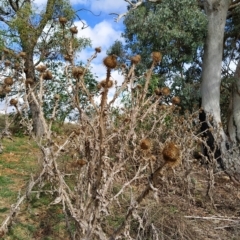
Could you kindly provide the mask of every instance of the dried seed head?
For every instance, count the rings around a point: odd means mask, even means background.
[[[13,78],[9,77],[6,77],[4,80],[5,85],[11,86],[12,84],[13,86]]]
[[[140,142],[140,146],[141,150],[145,151],[149,151],[151,149],[152,145],[151,140],[146,138],[147,139],[142,139]]]
[[[19,55],[21,58],[26,58],[26,52],[20,52]]]
[[[132,64],[138,64],[141,60],[141,56],[140,55],[136,55],[132,57],[131,56],[131,60]]]
[[[180,157],[181,153],[179,148],[175,143],[171,142],[170,142],[166,144],[162,152],[163,157],[166,163],[167,162],[174,162],[178,161],[178,160]]]
[[[128,123],[132,120],[129,118],[125,118],[124,121],[124,123]]]
[[[74,134],[79,135],[81,133],[81,129],[79,128],[78,128],[74,130]]]
[[[26,85],[32,85],[34,82],[35,81],[31,78],[27,78],[25,82]]]
[[[59,94],[55,94],[54,97],[54,98],[56,101],[60,99],[60,95]]]
[[[5,86],[4,88],[4,92],[7,93],[11,92],[11,87],[9,86]]]
[[[106,67],[110,69],[112,69],[116,68],[117,64],[117,56],[115,55],[109,55],[111,56],[106,56],[108,57],[104,58],[103,62]]]
[[[46,65],[42,64],[40,64],[34,68],[36,69],[36,70],[40,72],[42,72],[46,71],[47,68]]]
[[[101,53],[101,47],[96,47],[95,50],[97,53]]]
[[[71,167],[74,168],[80,168],[87,164],[87,161],[84,159],[80,159],[82,160],[78,160],[76,161],[71,163]]]
[[[5,54],[9,54],[10,53],[9,49],[5,48],[3,48],[4,55]]]
[[[155,162],[157,159],[155,155],[151,155],[150,158],[151,161]]]
[[[178,96],[176,96],[172,98],[172,102],[175,106],[176,105],[180,104],[181,100],[180,99]]]
[[[162,54],[159,52],[152,52],[152,59],[154,63],[159,63],[162,59]]]
[[[47,70],[47,71],[43,73],[43,79],[46,80],[52,80],[53,79],[53,75],[52,75],[51,71]]]
[[[71,61],[72,59],[72,57],[71,56],[67,54],[68,55],[64,55],[65,62],[66,61]]]
[[[14,65],[14,69],[17,70],[20,68],[20,65],[17,61]]]
[[[16,106],[18,102],[18,100],[16,99],[11,99],[10,102],[11,107],[12,106]]]
[[[170,93],[171,93],[169,88],[168,87],[164,87],[162,88],[161,89],[161,93],[166,96],[170,95]]]
[[[74,26],[70,28],[71,33],[73,34],[77,34],[78,32],[78,30],[76,26]]]
[[[77,79],[81,77],[82,76],[84,72],[84,68],[82,67],[73,67],[72,69],[72,73],[73,77]]]
[[[111,80],[106,81],[108,80],[102,80],[100,83],[101,87],[104,88],[111,88],[113,85],[113,81]]]
[[[11,62],[8,60],[7,59],[4,63],[5,66],[7,67],[11,65]]]
[[[159,104],[159,109],[162,110],[166,110],[168,106],[169,105],[162,104],[160,106]]]
[[[67,22],[67,18],[61,16],[60,18],[59,16],[59,22],[64,26]]]
[[[156,95],[161,95],[161,90],[158,88],[157,87],[154,91]]]
[[[121,67],[125,69],[126,67],[127,69],[127,66],[124,62],[123,64],[122,62]]]

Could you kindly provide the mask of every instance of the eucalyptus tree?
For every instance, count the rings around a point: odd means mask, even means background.
[[[204,14],[198,6],[195,0],[187,0],[175,1],[172,0],[168,1],[162,1],[161,4],[156,4],[149,1],[146,1],[135,10],[129,12],[124,21],[126,28],[123,34],[126,40],[126,48],[131,50],[132,54],[141,54],[142,58],[142,67],[149,65],[151,60],[150,56],[151,52],[160,50],[164,56],[160,65],[155,68],[160,80],[160,87],[165,81],[172,83],[172,89],[174,93],[180,95],[182,100],[180,105],[185,109],[190,109],[194,102],[197,104],[196,94],[198,94],[196,87],[200,80],[197,74],[201,69],[201,61],[199,61],[199,57],[206,33],[206,26],[207,22]]]
[[[233,7],[229,9],[228,16],[226,24],[224,40],[224,62],[223,71],[227,80],[226,88],[230,90],[229,96],[228,116],[227,120],[228,128],[228,134],[231,141],[235,143],[240,141],[240,104],[239,106],[240,98],[239,94],[240,90],[240,33],[239,35],[240,29],[240,6],[236,6],[238,7]],[[231,72],[231,63],[235,62],[236,68],[235,72]]]
[[[206,115],[209,126],[213,126],[220,135],[218,143],[222,154],[227,154],[227,148],[228,138],[222,124],[220,105],[220,96],[222,77],[222,69],[223,53],[225,48],[224,43],[230,38],[224,39],[227,23],[236,30],[236,26],[240,24],[237,20],[237,14],[233,14],[234,10],[239,9],[240,0],[202,0],[196,1],[186,0],[178,1],[156,0],[139,0],[137,1],[127,1],[129,5],[127,13],[118,14],[117,21],[124,17],[127,28],[125,34],[128,46],[134,51],[145,54],[149,53],[157,48],[163,51],[164,55],[163,62],[172,63],[181,69],[181,63],[186,63],[189,56],[193,56],[200,53],[199,58],[191,58],[191,60],[196,60],[199,62],[198,67],[201,78],[201,85],[200,92],[202,101],[201,105]],[[238,92],[239,84],[235,82],[233,88],[232,103],[230,111],[229,132],[233,141],[238,140],[240,135],[239,126],[239,122],[240,110],[238,98],[239,90]],[[238,75],[239,70],[236,70],[235,79]],[[208,121],[211,114],[213,121]],[[161,45],[165,39],[168,43]],[[179,56],[174,58],[175,51]],[[206,21],[198,21],[205,17]],[[182,6],[183,9],[179,10],[178,6]],[[225,59],[231,57],[228,54]],[[240,36],[235,34],[235,38]],[[202,54],[201,56],[201,49],[203,49]],[[205,46],[202,48],[203,42]],[[161,67],[164,69],[165,65]]]
[[[0,4],[0,22],[2,30],[1,33],[3,39],[5,52],[12,53],[11,58],[16,60],[14,61],[19,61],[19,55],[24,61],[25,78],[33,80],[32,88],[36,90],[38,78],[35,69],[36,65],[48,59],[63,59],[62,55],[64,55],[73,59],[73,51],[75,52],[90,43],[88,40],[80,39],[75,38],[75,45],[70,47],[68,44],[68,38],[70,34],[66,30],[73,22],[75,15],[74,11],[68,0],[48,0],[44,8],[39,10],[34,1],[24,0],[2,0]],[[42,133],[43,124],[39,115],[39,111],[37,106],[30,95],[28,100],[33,121],[33,129],[36,136],[41,137]],[[65,20],[59,23],[58,19]]]

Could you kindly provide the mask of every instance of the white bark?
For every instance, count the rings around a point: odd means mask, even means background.
[[[240,141],[240,61],[239,59],[238,64],[234,75],[236,82],[233,83],[232,89],[232,93],[230,105],[230,114],[228,122],[228,131],[230,139],[233,143],[237,143],[235,142]]]
[[[222,62],[223,43],[224,31],[228,9],[230,5],[231,0],[205,0],[204,5],[205,11],[208,19],[207,38],[205,44],[203,60],[202,82],[201,89],[202,103],[202,107],[206,114],[212,116],[216,127],[220,132],[222,139],[222,151],[226,152],[225,145],[226,136],[221,126],[220,101],[221,70]]]

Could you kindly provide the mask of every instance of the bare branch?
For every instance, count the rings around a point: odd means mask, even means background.
[[[134,4],[130,2],[132,1],[129,0],[123,0],[129,3],[130,5],[130,10],[127,12],[120,14],[115,13],[111,13],[111,15],[116,15],[119,17],[115,18],[115,22],[119,22],[121,18],[126,16],[129,12],[130,11],[135,9],[139,7],[143,2],[143,0],[138,0],[138,2]]]
[[[18,8],[16,2],[12,1],[13,0],[8,0],[9,3],[13,10],[16,12],[18,11]]]
[[[116,21],[114,22],[119,22],[121,18],[125,17],[129,12],[136,9],[141,5],[142,5],[143,1],[144,0],[138,0],[137,3],[133,3],[129,0],[123,0],[125,1],[130,5],[129,7],[129,11],[126,12],[121,14],[116,13],[112,13],[109,15],[115,15],[119,16],[114,19]],[[161,0],[148,0],[149,2],[156,3],[156,4],[161,3]]]
[[[54,5],[56,2],[56,0],[48,0],[45,13],[37,29],[38,35],[40,36],[44,28],[49,20],[51,20],[54,9]]]

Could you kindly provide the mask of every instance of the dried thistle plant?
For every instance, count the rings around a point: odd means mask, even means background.
[[[67,229],[78,239],[120,239],[126,237],[131,237],[131,219],[135,219],[138,227],[143,226],[143,216],[141,208],[142,203],[162,194],[159,186],[163,185],[162,175],[170,176],[169,172],[163,170],[167,167],[174,168],[176,178],[185,180],[180,182],[181,186],[190,184],[191,159],[197,143],[201,137],[197,135],[196,126],[194,126],[194,116],[188,113],[180,117],[178,106],[180,98],[176,96],[172,99],[173,105],[160,105],[163,97],[170,95],[170,88],[155,89],[156,95],[151,96],[147,94],[154,67],[161,59],[161,53],[152,53],[153,61],[151,66],[146,72],[143,85],[136,84],[135,66],[142,59],[138,54],[131,59],[132,65],[124,75],[124,80],[121,86],[117,86],[111,100],[109,98],[109,89],[114,85],[111,74],[118,64],[116,56],[107,56],[103,61],[106,68],[106,78],[99,83],[100,97],[100,104],[96,103],[93,96],[88,91],[84,79],[87,70],[93,60],[100,51],[98,47],[84,68],[75,66],[73,58],[71,54],[70,63],[66,63],[66,89],[69,93],[69,99],[79,114],[79,118],[74,124],[74,128],[69,130],[69,133],[62,137],[53,135],[51,127],[55,117],[60,97],[57,93],[54,97],[54,105],[51,120],[47,122],[44,116],[42,107],[46,90],[46,80],[54,79],[50,71],[39,67],[35,70],[39,71],[39,82],[35,91],[33,81],[24,78],[23,90],[26,100],[29,95],[38,107],[44,126],[42,139],[35,138],[32,133],[32,121],[24,116],[23,112],[27,109],[27,104],[20,108],[18,113],[22,118],[21,122],[29,130],[29,134],[42,151],[41,172],[31,179],[26,189],[26,193],[20,197],[1,226],[0,232],[6,233],[10,224],[20,205],[32,192],[32,188],[38,189],[41,198],[41,188],[45,183],[49,183],[49,189],[55,197],[50,204],[60,204],[65,214],[67,226],[74,225],[75,229]],[[122,221],[116,226],[109,225],[109,217],[115,218],[116,206],[120,209]],[[129,96],[129,103],[125,106],[117,106],[116,102],[124,90]],[[77,95],[80,89],[86,94],[89,107],[84,109]],[[61,155],[71,156],[71,161],[67,163],[60,163]],[[14,106],[19,103],[13,99],[9,103]],[[75,78],[77,84],[72,84],[70,75]],[[63,27],[67,19],[59,19]],[[190,199],[191,192],[186,190],[186,194]],[[155,227],[153,223],[150,230],[154,232]],[[67,52],[71,53],[71,47]],[[72,88],[71,92],[67,89]],[[71,179],[66,178],[70,175]]]

